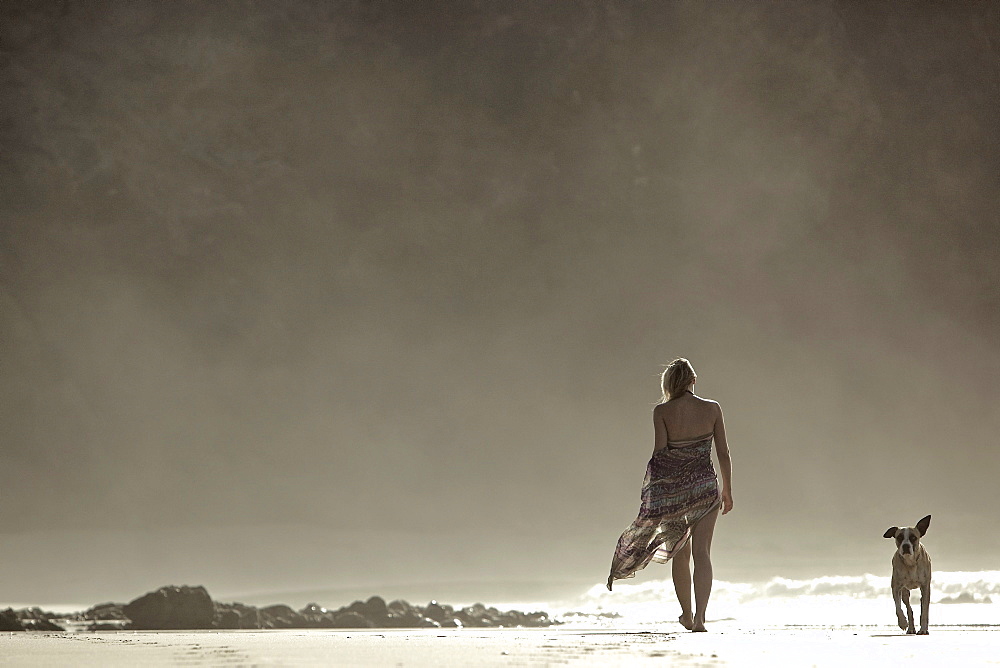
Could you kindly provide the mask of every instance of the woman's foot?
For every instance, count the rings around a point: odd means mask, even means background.
[[[684,613],[678,617],[679,623],[686,629],[690,631],[693,630],[694,623],[692,617],[690,613]]]
[[[706,632],[707,630],[704,624],[704,619],[694,618],[692,625],[688,628],[693,632]]]

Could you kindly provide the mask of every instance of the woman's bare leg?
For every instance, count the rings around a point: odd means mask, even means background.
[[[683,547],[671,558],[672,570],[672,576],[676,595],[683,612],[678,620],[686,629],[691,630],[693,626],[693,618],[691,602],[692,581],[690,568],[691,550],[691,543],[689,539]]]
[[[711,544],[719,511],[715,509],[698,521],[692,529],[691,547],[694,563],[694,576],[693,581],[696,607],[693,623],[692,631],[705,631],[705,616],[713,582],[713,570],[710,557]]]

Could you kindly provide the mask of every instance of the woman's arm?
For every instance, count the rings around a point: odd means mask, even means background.
[[[732,465],[730,453],[726,437],[723,413],[720,405],[716,402],[717,413],[714,430],[714,439],[722,477],[722,515],[732,510],[733,504],[731,483],[732,473]]]
[[[665,404],[660,404],[653,408],[654,438],[654,453],[667,446],[668,438],[667,430],[662,415],[662,406]]]

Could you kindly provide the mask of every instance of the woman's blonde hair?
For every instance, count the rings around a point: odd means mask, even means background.
[[[696,378],[696,374],[690,362],[685,358],[677,358],[670,363],[663,372],[661,381],[661,385],[663,394],[662,401],[665,402],[675,398],[688,389],[691,384]]]

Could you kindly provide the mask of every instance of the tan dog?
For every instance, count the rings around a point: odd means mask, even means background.
[[[926,534],[931,518],[929,514],[920,520],[915,527],[890,527],[884,534],[884,538],[895,538],[897,549],[892,560],[891,590],[893,595],[899,627],[909,634],[927,635],[930,597],[931,567],[931,560],[928,553],[920,543],[920,539]],[[921,600],[920,630],[915,632],[913,611],[909,601],[909,591],[919,587]],[[907,616],[902,615],[901,601],[905,604]]]

